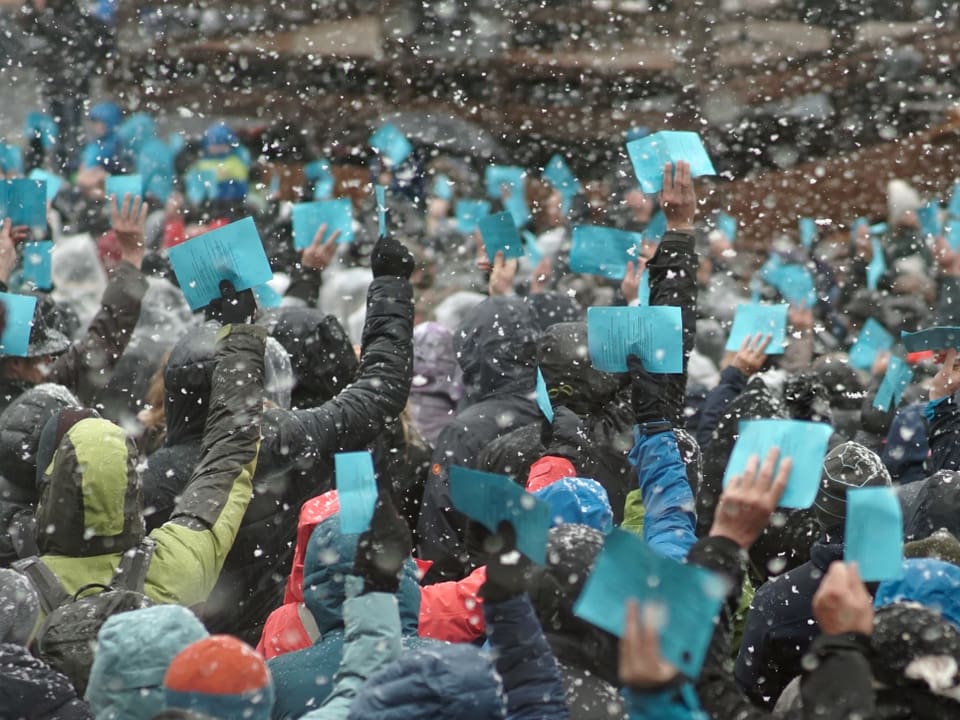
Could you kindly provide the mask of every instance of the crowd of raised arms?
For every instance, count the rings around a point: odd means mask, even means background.
[[[905,181],[889,182],[886,218],[787,218],[800,231],[753,247],[737,240],[752,219],[703,211],[710,158],[694,133],[632,136],[621,166],[584,168],[561,154],[535,169],[430,147],[389,124],[373,128],[365,160],[349,165],[310,153],[302,133],[281,123],[259,134],[213,123],[200,138],[159,135],[154,118],[105,101],[87,111],[85,144],[65,157],[54,118],[33,112],[23,133],[0,148],[0,719],[419,719],[676,720],[960,718],[960,328],[960,248],[949,225],[960,198],[924,198]]]

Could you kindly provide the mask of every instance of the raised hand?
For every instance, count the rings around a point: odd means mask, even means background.
[[[17,261],[15,245],[13,238],[11,219],[4,219],[0,228],[0,282],[6,283],[15,266]]]
[[[675,168],[670,162],[664,166],[663,187],[660,196],[660,203],[666,218],[668,231],[692,231],[696,213],[696,196],[689,163],[682,161],[677,161]]]
[[[872,598],[860,577],[856,563],[846,564],[835,560],[830,566],[813,598],[812,605],[814,616],[823,634],[836,635],[855,632],[867,635],[872,634],[874,622],[874,612]]]
[[[498,251],[495,256],[488,284],[488,291],[491,296],[510,294],[513,289],[513,285],[518,267],[518,260],[514,259],[506,260],[502,251]]]
[[[709,536],[727,538],[735,542],[744,550],[749,549],[769,523],[770,518],[785,490],[792,465],[791,458],[785,458],[774,476],[780,451],[774,447],[768,454],[760,468],[758,456],[751,457],[743,474],[733,477],[721,495]]]
[[[552,273],[552,263],[549,257],[544,256],[534,269],[530,282],[530,294],[539,294],[545,292]]]
[[[336,254],[337,242],[341,232],[337,230],[326,237],[328,225],[323,223],[318,229],[314,237],[312,244],[303,250],[301,256],[301,266],[321,271],[328,267]]]
[[[145,252],[145,225],[149,207],[139,196],[132,197],[126,193],[122,204],[119,208],[115,198],[110,200],[112,226],[121,248],[121,258],[140,269]]]
[[[763,366],[767,358],[766,350],[772,340],[772,336],[759,333],[754,336],[745,339],[732,361],[731,365],[748,377],[758,372]]]
[[[646,258],[640,257],[636,262],[632,261],[628,261],[626,268],[626,273],[621,283],[621,292],[628,305],[632,304],[638,299],[641,280],[646,264]]]
[[[619,644],[619,677],[625,686],[640,689],[653,689],[671,682],[675,679],[678,673],[677,669],[663,658],[660,652],[659,637],[652,621],[652,612],[645,612],[645,622],[641,622],[638,604],[635,600],[629,600],[627,606],[624,634]]]

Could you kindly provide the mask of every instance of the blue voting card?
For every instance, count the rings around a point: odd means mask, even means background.
[[[864,217],[859,217],[852,223],[851,228],[851,240],[855,242],[859,229],[863,226],[869,227],[869,221]]]
[[[588,348],[593,367],[604,372],[627,372],[627,355],[636,355],[640,357],[647,372],[654,374],[675,374],[683,372],[682,320],[680,308],[667,306],[642,306],[638,307],[590,307],[587,314]]]
[[[495,533],[501,521],[509,521],[513,527],[516,535],[517,549],[535,563],[544,564],[546,560],[547,538],[550,526],[550,509],[547,503],[529,494],[519,485],[506,476],[483,472],[454,465],[450,467],[449,476],[450,492],[453,506],[462,513],[480,523],[490,531]]]
[[[143,195],[143,180],[142,175],[112,175],[106,178],[105,183],[105,193],[108,198],[112,198],[118,207],[122,206],[125,195],[129,194],[131,198]]]
[[[33,111],[28,114],[24,124],[24,135],[29,138],[35,137],[39,139],[44,149],[48,150],[53,147],[57,140],[59,135],[59,127],[56,121],[50,116],[44,113]]]
[[[37,290],[50,290],[52,286],[52,255],[54,243],[50,241],[41,241],[39,242],[28,242],[23,245],[23,256],[22,279],[32,284]]]
[[[29,179],[39,182],[46,182],[46,194],[47,202],[52,202],[63,186],[65,182],[64,178],[50,172],[38,168],[34,168],[29,175]]]
[[[259,307],[266,308],[272,308],[281,307],[283,296],[267,283],[252,288],[254,293]]]
[[[888,224],[884,222],[880,222],[869,226],[869,234],[873,236],[881,236],[887,233],[889,228]]]
[[[809,250],[812,247],[815,241],[817,233],[816,221],[813,218],[805,217],[799,219],[799,234],[801,245]]]
[[[960,327],[938,326],[911,333],[901,332],[901,341],[908,352],[917,352],[929,350],[935,350],[960,349]]]
[[[523,230],[522,235],[526,251],[526,256],[533,265],[538,264],[543,257],[543,253],[540,247],[537,236],[527,230]]]
[[[304,169],[305,178],[314,185],[313,200],[325,200],[330,199],[333,195],[335,184],[335,179],[331,171],[330,162],[324,159],[319,159],[307,164]]]
[[[881,242],[877,237],[871,238],[872,250],[872,258],[866,269],[866,275],[867,285],[870,290],[876,290],[880,280],[887,270],[887,266],[885,256]]]
[[[522,227],[528,224],[532,219],[532,215],[523,193],[513,193],[503,202],[504,206],[511,216],[518,227]]]
[[[889,410],[891,406],[898,406],[906,388],[912,380],[913,373],[911,368],[907,362],[896,356],[890,355],[886,372],[875,396],[873,404],[875,408],[885,412]]]
[[[950,199],[948,203],[947,210],[948,217],[953,218],[960,218],[960,182],[955,182]]]
[[[216,197],[218,190],[218,184],[216,171],[212,170],[193,170],[184,174],[185,193],[190,204],[193,205],[199,205],[208,200],[212,200]]]
[[[683,564],[656,554],[635,534],[616,528],[607,535],[593,569],[574,607],[574,613],[582,619],[617,636],[623,636],[628,600],[636,600],[642,609],[651,606],[658,621],[658,631],[663,657],[689,678],[696,678],[702,666],[728,586],[727,581],[703,568],[690,564]]]
[[[250,289],[270,281],[273,275],[260,238],[253,220],[249,217],[205,233],[169,249],[169,257],[180,287],[191,309],[197,310],[206,306],[213,300],[220,297],[220,282],[228,279],[237,291]]]
[[[661,211],[657,211],[650,220],[642,233],[642,239],[646,242],[659,243],[667,232],[667,227],[665,214]]]
[[[638,291],[638,304],[641,306],[649,306],[650,302],[650,296],[649,273],[645,268],[641,276],[640,285]]]
[[[513,218],[509,212],[503,212],[493,215],[485,216],[479,220],[478,225],[488,257],[492,263],[497,252],[503,252],[505,259],[522,257],[525,251],[521,237]]]
[[[549,395],[545,380],[541,370],[538,368],[537,372],[536,391],[536,398],[538,406],[540,410],[549,423],[553,423],[555,415]]]
[[[786,332],[787,318],[789,306],[785,304],[773,305],[751,304],[738,304],[725,350],[734,352],[738,351],[745,340],[758,334],[773,336],[766,350],[767,355],[783,354],[786,341]]]
[[[389,123],[382,125],[370,138],[368,143],[379,155],[395,167],[400,165],[409,158],[413,151],[413,145],[396,126]]]
[[[903,575],[903,523],[901,507],[893,487],[852,488],[847,492],[844,543],[844,561],[857,563],[860,578],[866,582],[877,582],[900,579]]]
[[[489,198],[501,200],[503,187],[507,186],[509,195],[520,194],[525,196],[525,172],[524,168],[517,166],[490,165],[485,168],[485,174],[484,178],[486,191]]]
[[[739,424],[739,436],[730,457],[723,480],[724,488],[728,485],[731,478],[743,472],[752,456],[757,456],[761,465],[772,448],[780,448],[778,464],[787,458],[791,458],[793,462],[786,489],[779,505],[786,508],[809,508],[814,502],[822,473],[822,465],[833,430],[829,424],[795,420],[775,419],[741,420]]]
[[[734,241],[736,238],[738,223],[735,218],[728,214],[722,212],[717,215],[716,224],[718,230],[730,241]]]
[[[35,230],[44,230],[47,226],[47,192],[45,182],[22,178],[11,180],[7,180],[0,183],[0,219],[9,218],[13,226],[27,226]]]
[[[807,268],[800,264],[784,263],[779,255],[774,254],[761,268],[759,274],[762,280],[775,287],[784,299],[791,304],[811,308],[815,306],[817,301],[815,286],[812,275]]]
[[[6,314],[4,331],[0,337],[0,355],[26,357],[28,353],[30,335],[37,302],[37,297],[0,292],[0,302],[4,305]]]
[[[669,162],[685,161],[690,164],[692,178],[717,174],[699,135],[693,132],[661,131],[627,143],[627,151],[643,193],[655,193],[661,191],[664,165]]]
[[[7,173],[14,172],[19,174],[23,172],[23,164],[22,153],[19,147],[13,145],[0,142],[0,171]]]
[[[582,225],[573,227],[571,248],[569,256],[570,269],[574,272],[601,276],[619,281],[625,276],[627,263],[631,261],[636,262],[639,257],[639,250],[643,239],[641,234],[594,225]]]
[[[856,341],[849,351],[849,362],[852,367],[861,370],[870,371],[877,354],[882,351],[888,350],[894,345],[895,339],[875,318],[869,318],[861,330]]]
[[[920,223],[922,234],[926,237],[938,237],[942,234],[941,209],[938,201],[932,200],[918,210],[918,219]]]
[[[382,238],[387,236],[387,215],[388,211],[386,197],[386,188],[382,185],[377,184],[374,186],[377,209],[378,221],[378,236]]]
[[[341,533],[346,534],[359,534],[368,529],[374,512],[378,493],[372,457],[369,451],[335,453],[336,486],[340,507],[339,516]]]
[[[542,174],[542,178],[565,197],[570,197],[582,191],[582,187],[562,156],[559,154],[555,154],[546,165]]]
[[[320,226],[326,224],[327,228],[326,238],[339,229],[338,245],[348,243],[354,240],[352,201],[348,198],[294,204],[292,220],[294,248],[303,249],[311,245]]]
[[[479,220],[484,217],[490,215],[491,203],[485,200],[464,199],[456,202],[455,211],[458,231],[468,235],[478,229]]]
[[[143,195],[151,196],[162,202],[166,202],[173,191],[176,173],[175,160],[176,156],[172,148],[162,140],[151,138],[145,142],[137,159],[136,169],[143,179]]]
[[[432,187],[432,194],[441,199],[448,201],[452,200],[454,195],[454,182],[447,176],[442,174],[435,177]]]

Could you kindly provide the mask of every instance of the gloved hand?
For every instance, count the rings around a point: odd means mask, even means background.
[[[586,442],[586,437],[583,431],[580,418],[570,409],[563,407],[557,407],[554,411],[554,420],[551,424],[546,418],[542,418],[540,439],[546,455],[566,458],[576,465],[583,455],[582,450]]]
[[[403,244],[394,238],[387,236],[379,239],[373,249],[371,257],[371,267],[374,277],[394,276],[409,279],[415,268],[414,256]]]
[[[646,371],[640,358],[631,354],[627,359],[627,363],[631,379],[632,391],[632,405],[637,423],[641,424],[666,420],[672,423],[674,419],[669,413],[663,402],[665,383]]]
[[[257,305],[253,291],[249,289],[237,292],[230,280],[223,280],[220,284],[221,297],[210,302],[205,309],[205,320],[218,320],[222,325],[250,323],[256,315]]]
[[[412,537],[406,522],[400,516],[394,506],[388,490],[380,489],[369,529],[362,533],[357,544],[353,574],[364,579],[364,593],[377,592],[396,593],[399,588],[402,567],[412,550]]]
[[[534,565],[516,549],[516,535],[513,527],[508,521],[502,521],[496,533],[489,536],[485,542],[485,549],[490,553],[487,562],[487,571],[486,580],[480,591],[481,598],[489,602],[501,602],[526,592],[532,578]]]

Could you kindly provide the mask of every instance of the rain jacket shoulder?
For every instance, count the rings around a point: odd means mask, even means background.
[[[91,720],[93,715],[89,707],[78,696],[69,679],[32,655],[25,647],[13,644],[0,644],[0,707],[5,718],[35,720]]]

